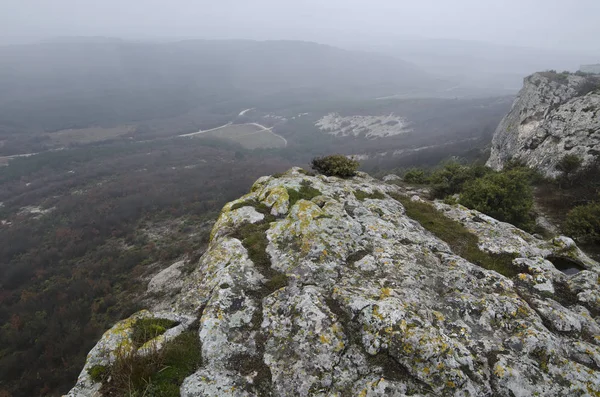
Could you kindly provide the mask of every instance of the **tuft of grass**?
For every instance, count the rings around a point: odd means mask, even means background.
[[[385,199],[385,195],[381,192],[377,190],[374,190],[373,193],[370,193],[359,190],[357,190],[353,192],[355,196],[359,201],[363,201],[366,199]]]
[[[149,396],[174,397],[180,396],[180,387],[184,379],[197,370],[201,363],[201,347],[199,338],[196,330],[188,330],[166,344],[162,350],[153,349],[148,355],[140,356],[134,351],[124,352],[118,350],[115,362],[107,371],[107,376],[103,379],[111,379],[110,383],[103,383],[101,390],[102,395]]]
[[[257,224],[245,223],[238,228],[231,237],[239,239],[248,252],[249,257],[256,266],[263,267],[268,266],[269,268],[271,264],[269,256],[266,251],[268,243],[266,232],[269,227],[269,223],[261,223]]]
[[[317,189],[312,187],[309,181],[303,181],[299,190],[291,189],[287,189],[288,194],[289,198],[289,207],[291,208],[295,203],[301,199],[310,201],[315,197],[322,195],[322,193]]]
[[[105,380],[108,374],[109,368],[103,365],[95,365],[87,370],[88,373],[93,381],[97,383]]]
[[[391,195],[404,206],[407,215],[411,218],[419,222],[423,227],[448,244],[454,253],[477,265],[489,270],[493,270],[507,277],[511,278],[517,275],[520,271],[511,263],[516,256],[511,254],[493,254],[480,250],[478,246],[479,239],[476,235],[472,233],[461,224],[445,216],[430,204],[421,202],[413,202],[409,198],[394,194]]]
[[[261,203],[254,199],[250,199],[236,204],[232,206],[230,210],[233,211],[243,207],[249,206],[254,207],[257,212],[265,214],[269,214],[269,208],[265,204]]]
[[[131,337],[135,347],[140,347],[145,343],[165,333],[168,329],[177,325],[178,323],[172,320],[157,318],[145,318],[137,320],[134,324]]]

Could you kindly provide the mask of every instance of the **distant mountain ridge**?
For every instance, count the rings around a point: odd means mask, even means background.
[[[198,105],[219,103],[246,97],[254,99],[274,95],[309,98],[373,97],[417,90],[434,90],[444,83],[408,63],[389,56],[346,50],[310,42],[229,40],[225,41],[195,40],[161,43],[93,39],[62,40],[37,44],[0,47],[0,123],[30,126],[29,116],[34,113],[44,121],[44,113],[59,114],[67,109],[77,109],[80,114],[89,114],[90,121],[106,119],[108,114],[124,122],[152,117],[168,117]],[[73,123],[86,123],[83,119]]]

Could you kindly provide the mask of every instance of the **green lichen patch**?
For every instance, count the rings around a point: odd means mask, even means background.
[[[386,197],[381,191],[377,190],[375,190],[371,193],[366,192],[361,190],[357,190],[353,192],[355,196],[359,201],[363,201],[367,199],[385,199]]]
[[[317,189],[311,186],[310,182],[306,181],[303,181],[299,190],[291,189],[287,189],[288,194],[289,198],[289,204],[290,208],[298,201],[302,199],[309,201],[318,196],[323,194]]]
[[[493,270],[509,278],[515,277],[520,272],[518,268],[511,263],[516,256],[512,254],[495,254],[486,252],[479,249],[478,244],[478,237],[467,229],[460,223],[445,216],[430,204],[423,202],[412,201],[406,197],[394,194],[392,197],[399,201],[404,207],[408,216],[413,219],[419,222],[423,227],[448,244],[454,253],[466,259],[471,262],[489,270]]]
[[[163,334],[169,329],[177,325],[178,323],[172,320],[157,318],[143,318],[136,321],[133,326],[131,338],[134,346],[138,348],[145,344],[147,342]]]

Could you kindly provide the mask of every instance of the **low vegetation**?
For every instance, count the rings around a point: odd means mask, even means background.
[[[366,199],[384,199],[387,197],[383,193],[377,190],[375,190],[371,193],[365,192],[360,190],[356,190],[354,193],[355,197],[360,201],[364,201]]]
[[[467,182],[461,192],[459,202],[466,207],[474,209],[502,221],[508,222],[526,230],[533,230],[535,224],[532,216],[533,202],[533,193],[526,174],[517,169],[499,173],[491,173]]]
[[[337,176],[343,178],[355,176],[360,164],[358,161],[349,158],[343,155],[331,155],[324,157],[318,157],[313,159],[311,164],[312,168],[318,172],[328,176]]]
[[[265,284],[265,288],[269,293],[287,285],[288,279],[286,275],[271,268],[271,260],[269,255],[266,250],[269,242],[267,238],[266,233],[270,226],[270,222],[274,220],[273,215],[267,215],[263,221],[255,224],[247,223],[240,226],[232,235],[232,237],[239,239],[248,253],[249,258],[267,280]]]
[[[289,206],[290,208],[298,201],[302,199],[309,201],[318,196],[322,194],[319,190],[311,186],[310,182],[306,181],[303,181],[299,190],[291,189],[287,189],[288,194],[289,198]]]
[[[176,397],[180,396],[180,387],[184,379],[197,370],[201,363],[201,347],[196,328],[185,332],[167,343],[160,350],[155,346],[143,355],[137,354],[136,350],[121,349],[117,351],[114,363],[108,368],[99,366],[91,368],[89,372],[93,379],[102,381],[101,392],[103,396],[121,396],[136,397],[149,396]]]
[[[528,230],[532,230],[533,224],[531,211],[533,207],[533,196],[531,184],[535,177],[535,173],[516,162],[509,164],[504,172],[495,172],[485,166],[477,164],[471,165],[463,164],[457,161],[449,161],[430,173],[422,169],[411,169],[404,177],[405,182],[417,181],[412,183],[430,184],[432,198],[441,199],[450,204],[458,202],[463,205],[487,214],[500,220],[512,223]],[[452,195],[459,195],[458,200]]]
[[[136,321],[133,327],[132,336],[131,336],[134,346],[141,347],[145,343],[165,333],[169,329],[177,325],[177,322],[171,320],[159,318],[144,318]]]
[[[579,156],[572,154],[567,154],[557,163],[556,169],[562,173],[561,178],[565,182],[571,186],[573,182],[573,179],[577,172],[581,169],[583,161]]]
[[[517,268],[511,264],[515,256],[504,254],[493,254],[480,250],[478,246],[478,237],[469,231],[460,223],[445,216],[429,203],[411,201],[408,197],[397,195],[392,196],[403,205],[409,217],[419,222],[423,227],[448,244],[454,253],[466,259],[471,262],[489,270],[493,270],[509,278],[516,276],[519,272]]]
[[[404,182],[430,186],[431,198],[441,199],[448,204],[461,204],[469,208],[475,209],[502,221],[511,223],[527,231],[543,234],[548,233],[535,224],[534,202],[538,204],[546,216],[550,216],[553,221],[560,226],[561,232],[578,240],[593,255],[600,250],[600,210],[600,162],[583,167],[581,158],[576,155],[568,154],[559,161],[557,168],[562,173],[555,179],[547,179],[535,170],[528,168],[523,162],[516,160],[509,161],[501,172],[497,172],[478,164],[469,165],[454,161],[446,162],[432,170],[413,168],[407,171],[404,176]]]
[[[547,70],[549,71],[541,72],[540,74],[545,77],[554,82],[561,84],[567,84],[568,82],[568,78],[571,73],[567,71],[562,71],[564,72],[559,73],[555,70]]]
[[[411,168],[404,174],[403,179],[405,182],[413,184],[425,184],[429,183],[429,176],[427,172],[423,169],[415,168]]]
[[[16,396],[63,395],[73,386],[90,350],[105,331],[118,321],[139,310],[138,301],[145,296],[147,277],[178,260],[199,257],[208,241],[210,225],[224,204],[243,195],[258,177],[290,168],[292,164],[272,154],[244,152],[245,157],[236,159],[235,151],[221,143],[190,139],[174,139],[166,141],[142,143],[106,143],[53,152],[12,160],[9,166],[0,168],[0,224],[0,252],[0,355],[0,393]],[[21,209],[30,206],[53,210],[43,214],[21,214]]]
[[[565,222],[564,229],[567,234],[580,241],[590,243],[600,244],[600,202],[593,202],[588,204],[574,207],[568,214]]]

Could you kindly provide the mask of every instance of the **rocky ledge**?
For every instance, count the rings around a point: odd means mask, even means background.
[[[131,325],[140,318],[151,316],[176,320],[178,325],[160,336],[160,345],[197,322],[203,362],[196,372],[182,381],[181,396],[533,396],[597,396],[600,391],[600,328],[597,320],[600,309],[599,265],[584,255],[569,238],[539,239],[516,228],[460,206],[433,203],[440,215],[478,236],[479,253],[509,255],[509,276],[486,269],[454,253],[449,245],[408,216],[404,204],[426,203],[409,191],[362,174],[350,179],[308,175],[297,167],[280,176],[259,178],[248,195],[226,205],[213,229],[209,248],[184,283],[179,296],[167,312],[142,312],[112,327],[92,351],[70,397],[99,395],[100,386],[91,379],[88,369],[97,364],[110,365],[119,346],[130,345]]]
[[[568,154],[578,155],[585,166],[597,160],[600,155],[600,76],[581,76],[544,72],[534,74],[524,79],[524,86],[509,113],[502,121],[495,132],[492,144],[491,155],[487,165],[497,170],[501,169],[511,159],[523,161],[530,167],[538,169],[548,177],[556,177],[560,172],[555,168],[560,159]]]

